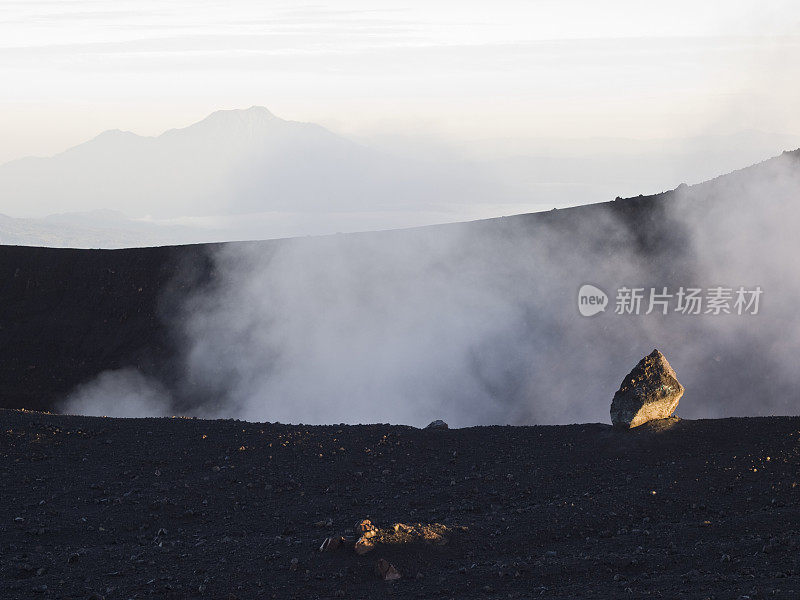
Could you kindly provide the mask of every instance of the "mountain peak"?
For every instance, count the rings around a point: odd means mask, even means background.
[[[186,127],[166,131],[161,137],[171,138],[176,135],[191,133],[206,135],[245,135],[252,136],[263,130],[272,128],[277,124],[285,122],[265,108],[260,106],[253,106],[245,109],[218,110],[210,114],[202,120]]]
[[[256,125],[280,120],[266,108],[261,106],[251,106],[250,108],[244,109],[220,110],[213,112],[199,123],[204,123],[208,122],[230,124]]]
[[[121,139],[126,138],[139,137],[135,133],[118,129],[110,129],[104,131],[97,135],[94,139]]]

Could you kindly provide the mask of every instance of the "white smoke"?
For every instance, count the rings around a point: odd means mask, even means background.
[[[215,254],[215,282],[187,299],[183,307],[184,369],[174,387],[177,409],[205,416],[306,423],[387,422],[421,425],[440,417],[454,426],[608,421],[609,403],[624,374],[656,346],[667,355],[687,391],[678,413],[691,418],[798,412],[794,358],[800,348],[800,325],[798,318],[800,236],[796,235],[800,173],[797,156],[786,156],[713,182],[679,190],[663,211],[648,212],[650,221],[631,217],[632,201],[619,203],[616,212],[597,206],[534,216],[413,230],[222,246]],[[614,315],[612,301],[605,313],[586,319],[577,311],[577,291],[583,283],[594,283],[611,294],[621,286],[653,288],[761,286],[764,291],[759,315]],[[117,404],[132,401],[110,392],[98,395]]]
[[[171,402],[169,392],[157,381],[144,375],[132,367],[104,372],[91,381],[76,388],[64,401],[62,411],[68,414],[77,414],[93,416],[128,417],[155,416],[168,416]]]

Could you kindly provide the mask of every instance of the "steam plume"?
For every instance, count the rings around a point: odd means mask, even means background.
[[[800,173],[797,156],[786,154],[761,165],[702,185],[680,189],[646,220],[636,218],[636,200],[536,216],[414,230],[291,240],[274,244],[228,244],[215,253],[216,283],[185,301],[180,330],[185,340],[184,369],[173,388],[173,408],[206,416],[312,423],[385,421],[420,425],[439,417],[454,426],[608,421],[608,404],[622,377],[639,358],[657,346],[667,355],[687,389],[678,414],[693,418],[798,412],[793,359],[800,347],[797,311],[799,237],[795,233]],[[621,286],[651,288],[760,286],[764,291],[759,315],[613,314],[614,292]],[[588,319],[577,312],[577,288],[590,281],[613,296],[607,312]],[[106,398],[115,403],[126,400],[109,393]]]

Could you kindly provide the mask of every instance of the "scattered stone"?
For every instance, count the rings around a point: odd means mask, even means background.
[[[369,519],[365,519],[356,523],[354,530],[358,533],[362,534],[369,531],[373,531],[376,529]]]
[[[387,581],[397,580],[401,578],[401,575],[395,567],[387,561],[383,559],[378,559],[376,566],[376,572],[382,580]]]
[[[378,530],[377,542],[389,545],[412,544],[420,544],[440,546],[448,544],[448,537],[458,531],[467,531],[465,526],[449,527],[439,523],[414,523],[410,524],[396,523],[391,529],[383,530]]]
[[[625,378],[612,400],[610,412],[612,423],[616,426],[624,428],[633,428],[652,420],[669,418],[676,409],[685,389],[678,381],[675,373],[662,353],[656,349],[651,354],[643,358]]]
[[[371,551],[375,548],[375,543],[369,538],[362,536],[356,542],[354,547],[356,554],[363,555]]]
[[[346,541],[344,537],[340,536],[333,536],[325,539],[319,549],[320,552],[331,552],[336,550],[344,545]]]
[[[450,429],[449,428],[448,424],[442,420],[434,420],[425,427],[425,429],[444,430]]]
[[[323,520],[315,522],[314,526],[319,528],[330,527],[333,525],[333,520],[330,518],[326,519],[328,520]]]

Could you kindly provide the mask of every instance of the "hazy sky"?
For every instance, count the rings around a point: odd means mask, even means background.
[[[637,0],[538,0],[493,2],[409,0],[393,2],[342,0],[304,5],[264,1],[0,0],[0,162],[28,154],[49,155],[113,127],[149,135],[197,121],[215,109],[264,105],[283,118],[319,122],[341,133],[424,132],[457,137],[676,137],[751,129],[800,134],[798,65],[800,61],[800,7],[795,0],[674,0],[668,3]]]

